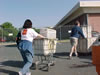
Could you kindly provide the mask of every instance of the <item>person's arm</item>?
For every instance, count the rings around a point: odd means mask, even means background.
[[[79,29],[79,33],[84,39],[85,37],[81,28]]]
[[[40,39],[45,38],[45,37],[38,33],[33,29],[32,30],[32,34],[33,32],[34,39]]]
[[[40,39],[47,38],[41,35],[39,33],[35,39]]]

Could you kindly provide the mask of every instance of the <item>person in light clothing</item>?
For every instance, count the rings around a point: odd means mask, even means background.
[[[31,20],[27,19],[24,24],[23,27],[23,29],[21,31],[21,40],[18,45],[18,48],[22,56],[24,63],[24,65],[22,69],[17,73],[20,75],[31,75],[31,72],[29,71],[33,61],[33,55],[34,57],[33,51],[34,53],[32,46],[32,44],[35,38],[45,38],[45,37],[39,34],[33,29],[32,28],[32,24]]]
[[[80,27],[80,23],[81,22],[77,21],[75,22],[75,26],[72,28],[70,40],[71,46],[71,50],[69,56],[69,58],[71,58],[73,53],[75,52],[75,55],[78,56],[77,50],[78,40],[81,35],[84,39],[85,37],[81,28]]]

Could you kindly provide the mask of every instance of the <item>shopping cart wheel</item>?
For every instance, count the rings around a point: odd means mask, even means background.
[[[54,66],[55,64],[55,62],[53,60],[50,64],[50,66]]]
[[[47,64],[47,70],[45,71],[49,71],[50,66],[51,65]]]
[[[51,63],[50,67],[51,66],[55,66],[55,63]]]
[[[36,69],[39,69],[39,61],[37,61],[36,63],[35,61]]]

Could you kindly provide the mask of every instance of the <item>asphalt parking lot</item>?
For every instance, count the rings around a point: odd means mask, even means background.
[[[77,57],[73,56],[74,57],[70,60],[69,61],[68,56],[70,49],[70,44],[69,42],[66,42],[62,43],[58,43],[57,46],[56,54],[54,54],[55,64],[54,66],[50,66],[49,71],[37,69],[33,70],[35,69],[31,69],[32,75],[97,75],[95,68],[94,64],[93,66],[92,63],[92,57],[91,55],[85,56],[81,56]],[[23,65],[21,56],[16,46],[17,45],[4,45],[0,47],[0,65],[1,63],[0,68],[0,75],[16,75],[16,73],[20,70]],[[36,55],[33,62],[33,64],[36,60]]]

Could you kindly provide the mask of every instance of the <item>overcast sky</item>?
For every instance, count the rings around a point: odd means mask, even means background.
[[[76,5],[79,0],[0,0],[0,24],[4,23],[5,22],[11,22],[14,26],[20,28],[18,27],[22,27],[25,20],[27,19],[31,19],[32,23],[33,23],[33,27],[40,28],[52,26],[56,25],[62,17],[63,17],[71,10],[74,5]]]

